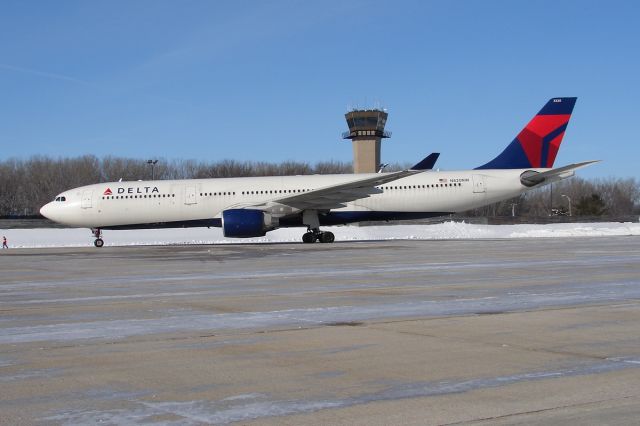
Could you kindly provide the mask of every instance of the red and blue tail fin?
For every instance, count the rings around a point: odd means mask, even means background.
[[[500,155],[476,169],[513,169],[536,168],[551,168],[553,165],[577,98],[572,97],[552,98],[515,138]]]

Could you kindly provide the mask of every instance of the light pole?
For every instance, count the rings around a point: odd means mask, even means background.
[[[151,160],[147,160],[147,165],[148,163],[151,167],[152,175],[152,180],[155,180],[154,168],[158,161],[157,159],[153,160],[149,159]]]
[[[563,197],[567,198],[568,202],[569,210],[569,214],[570,218],[572,215],[571,198],[569,196],[562,194],[561,197]]]
[[[515,217],[515,208],[517,205],[517,203],[511,203],[512,211],[512,217]]]

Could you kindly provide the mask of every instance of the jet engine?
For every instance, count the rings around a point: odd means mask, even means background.
[[[266,232],[275,229],[271,215],[260,210],[246,209],[229,209],[222,212],[222,227],[224,236],[232,238],[246,238],[264,236]]]

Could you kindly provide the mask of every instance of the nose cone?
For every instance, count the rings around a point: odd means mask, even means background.
[[[52,211],[53,207],[51,202],[43,206],[40,210],[40,214],[48,219],[53,220],[53,219],[51,216]]]

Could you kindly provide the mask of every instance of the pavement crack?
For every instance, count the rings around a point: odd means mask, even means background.
[[[511,413],[498,416],[486,417],[450,423],[444,423],[438,425],[442,426],[448,426],[468,424],[483,422],[489,422],[521,416],[542,413],[571,408],[584,407],[595,405],[603,403],[633,399],[637,399],[639,395],[630,395],[626,396],[599,400],[580,403],[563,405],[554,407],[544,408],[536,410],[524,411],[515,413]]]

